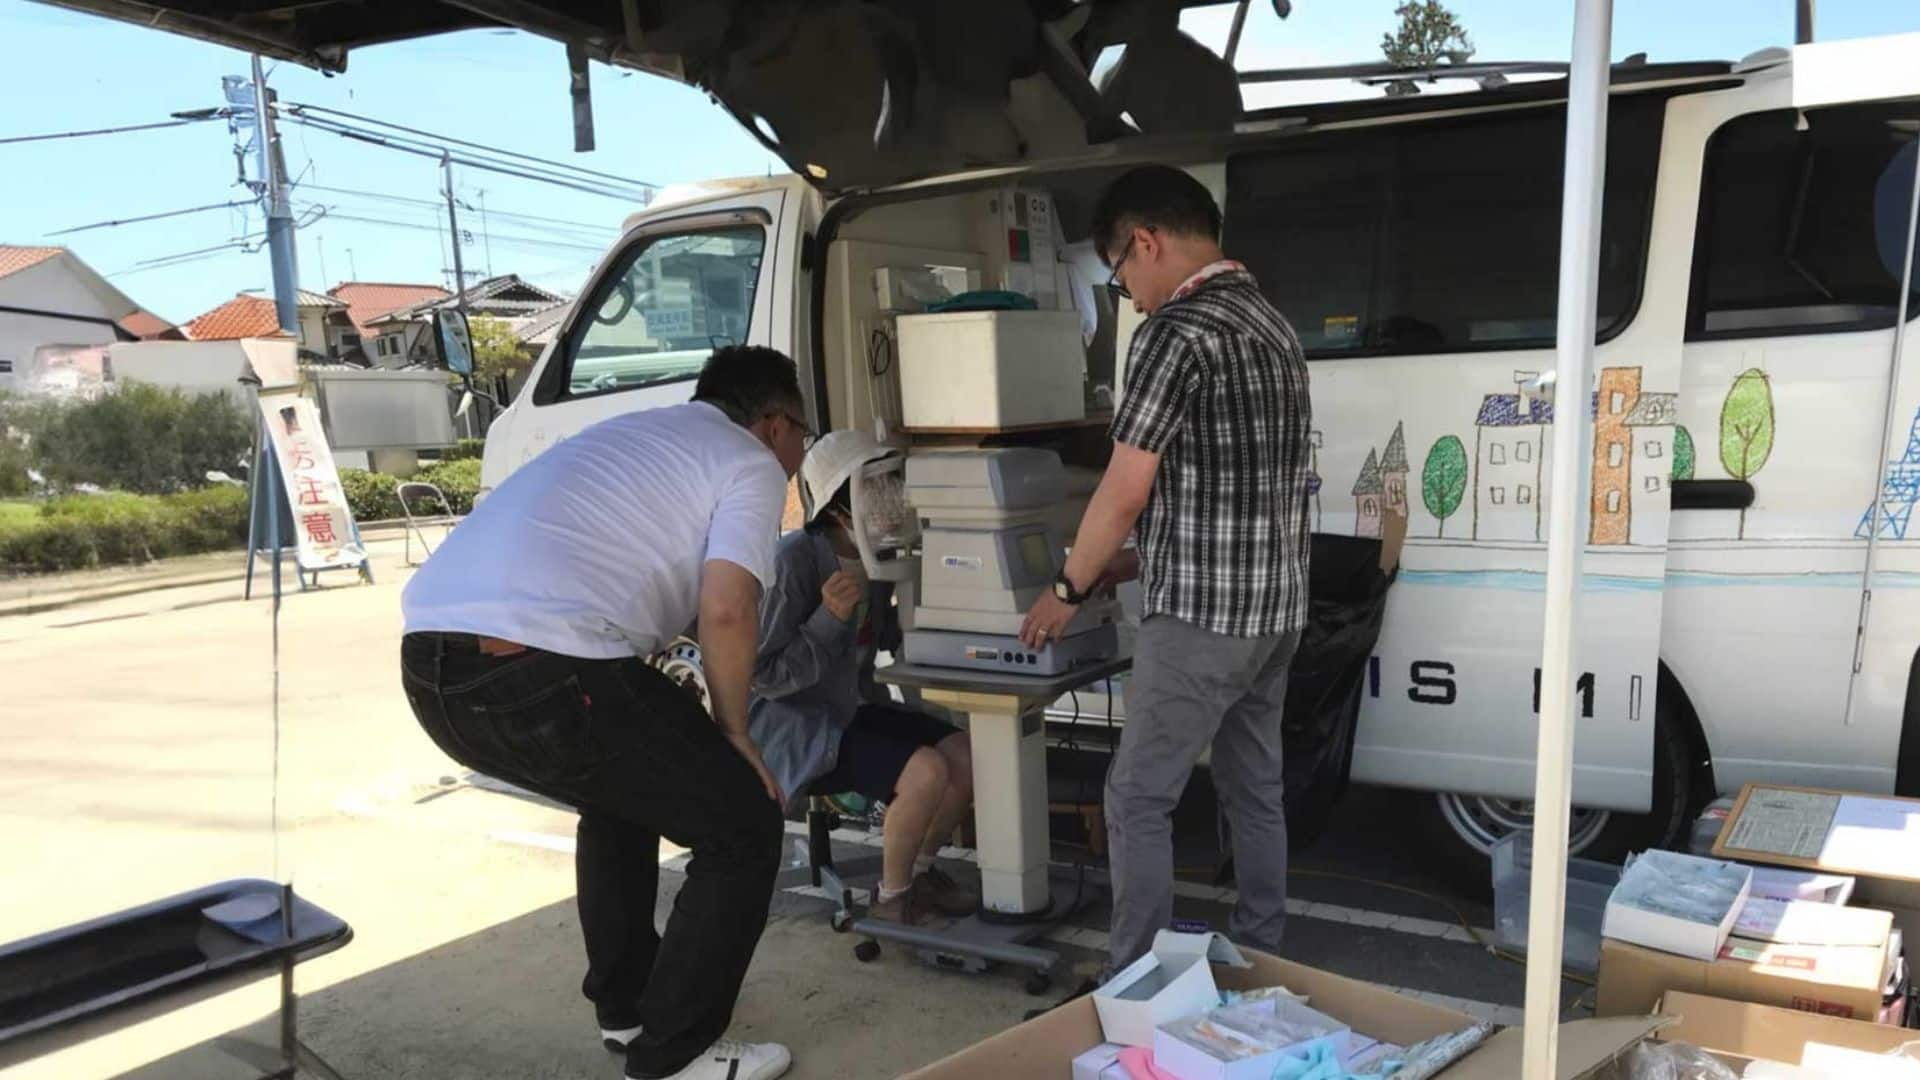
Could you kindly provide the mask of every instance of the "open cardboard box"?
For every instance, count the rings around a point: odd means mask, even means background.
[[[1920,800],[1826,789],[1748,783],[1730,811],[1713,848],[1713,855],[1745,862],[1857,877],[1858,882],[1852,896],[1853,903],[1889,911],[1907,941],[1920,941]]]
[[[1473,1025],[1471,1016],[1358,981],[1251,950],[1244,951],[1252,966],[1243,969],[1215,966],[1212,973],[1220,988],[1242,990],[1277,985],[1310,997],[1312,1007],[1351,1025],[1355,1032],[1406,1046]],[[1069,1080],[1073,1058],[1103,1041],[1102,1029],[1091,998],[1082,997],[908,1075],[911,1080]],[[1558,1076],[1562,1080],[1577,1080],[1591,1075],[1666,1022],[1662,1017],[1642,1016],[1568,1022],[1560,1027]],[[1509,1080],[1520,1075],[1522,1032],[1517,1028],[1499,1032],[1470,1055],[1441,1073],[1448,1080]]]
[[[1661,1040],[1687,1043],[1709,1051],[1738,1071],[1755,1059],[1794,1065],[1802,1064],[1809,1046],[1824,1045],[1880,1055],[1896,1050],[1920,1033],[1890,1026],[1680,992],[1665,995],[1659,1011],[1674,1018],[1674,1023],[1660,1032]]]
[[[1877,1020],[1882,1009],[1886,922],[1881,922],[1883,936],[1877,945],[1818,945],[1767,943],[1731,937],[1718,959],[1703,961],[1608,939],[1603,939],[1596,1013],[1601,1016],[1638,1015],[1652,1011],[1665,994],[1678,991],[1798,1009],[1868,1021]]]

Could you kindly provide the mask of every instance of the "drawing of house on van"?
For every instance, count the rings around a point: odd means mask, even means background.
[[[1379,539],[1382,534],[1382,510],[1384,487],[1377,451],[1370,448],[1364,464],[1352,488],[1352,493],[1356,500],[1356,537]]]
[[[1515,393],[1486,394],[1475,422],[1475,453],[1472,540],[1540,541],[1541,537],[1540,494],[1544,483],[1547,436],[1553,417],[1552,403],[1530,397],[1523,388],[1536,377],[1534,372],[1515,372]]]
[[[1672,447],[1678,415],[1678,394],[1642,392],[1624,420],[1631,437],[1629,483],[1633,497],[1648,500],[1662,500],[1670,485],[1673,466]],[[1642,515],[1638,522],[1630,521],[1624,542],[1635,545],[1658,545],[1664,542],[1662,536],[1653,534],[1657,528],[1648,515]]]
[[[1404,517],[1408,514],[1406,490],[1410,465],[1407,453],[1404,432],[1404,421],[1396,424],[1379,462],[1385,511]]]

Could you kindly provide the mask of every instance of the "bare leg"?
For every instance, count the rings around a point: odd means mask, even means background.
[[[948,780],[937,810],[933,816],[920,851],[925,856],[936,856],[941,848],[947,844],[971,808],[974,795],[970,739],[964,731],[946,737],[934,749],[945,759]]]
[[[912,755],[896,782],[895,798],[887,807],[883,835],[883,860],[882,889],[890,893],[905,890],[912,882],[915,858],[948,786],[948,767],[945,758],[935,749],[922,747]]]

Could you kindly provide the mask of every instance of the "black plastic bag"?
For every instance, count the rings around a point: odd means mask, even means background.
[[[1347,789],[1355,732],[1370,659],[1384,619],[1387,592],[1396,575],[1380,570],[1381,540],[1325,534],[1312,535],[1308,622],[1290,670],[1283,723],[1287,822],[1291,849],[1304,851],[1326,830],[1334,807]]]

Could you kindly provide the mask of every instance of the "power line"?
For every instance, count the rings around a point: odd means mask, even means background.
[[[134,132],[184,126],[209,118],[187,118],[147,124],[99,129],[84,130],[0,138],[0,145],[56,140]]]
[[[329,220],[369,224],[420,231],[440,232],[439,226],[338,212],[337,208],[323,208],[329,210],[327,216]],[[539,248],[562,248],[599,253],[604,250],[602,246],[531,237],[495,234],[494,239],[505,244],[514,244]],[[309,206],[317,206],[320,204],[305,204]]]
[[[66,235],[95,229],[120,226],[166,219],[214,210],[231,208],[251,204],[243,201],[232,201],[123,219],[104,221],[64,229],[44,234],[49,237]]]
[[[302,190],[322,192],[377,200],[421,208],[438,216],[444,208],[444,201],[429,200],[378,192],[305,183],[299,186]],[[597,234],[604,240],[619,232],[617,227],[499,210],[488,207],[486,216],[511,219],[548,225],[566,226],[571,231],[585,231]]]
[[[301,115],[288,116],[290,121],[343,137],[437,161],[451,160],[455,164],[563,187],[631,204],[637,202],[644,204],[650,199],[650,192],[621,191],[560,176],[546,175],[497,162],[455,154],[443,147],[406,145],[415,141],[366,131],[320,118]]]
[[[634,185],[657,190],[659,185],[540,158],[502,148],[442,135],[374,118],[327,107],[298,103],[287,103],[289,109],[325,113],[379,126],[444,143],[464,146],[553,168],[561,169],[626,185]]]

